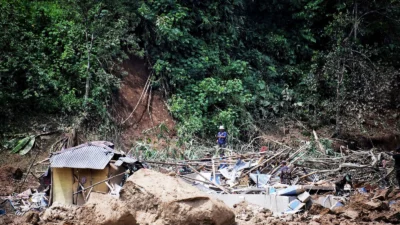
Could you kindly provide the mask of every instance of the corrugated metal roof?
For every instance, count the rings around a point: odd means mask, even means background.
[[[74,148],[68,149],[54,154],[50,159],[51,167],[54,168],[66,168],[99,169],[104,169],[110,161],[114,155],[114,153],[112,149],[105,147],[93,145],[82,145]]]

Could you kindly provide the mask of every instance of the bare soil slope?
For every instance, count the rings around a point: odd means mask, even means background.
[[[175,123],[173,119],[170,115],[166,106],[165,101],[160,91],[154,90],[150,91],[149,88],[140,101],[140,98],[145,88],[150,73],[144,60],[135,58],[123,62],[123,69],[128,72],[127,76],[123,77],[120,89],[114,99],[112,114],[117,123],[122,124],[122,128],[120,140],[124,149],[129,149],[135,141],[133,140],[144,139],[150,137],[155,137],[160,130],[159,126],[164,123],[170,131],[168,135],[173,136]]]

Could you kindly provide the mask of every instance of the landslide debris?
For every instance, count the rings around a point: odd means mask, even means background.
[[[203,224],[226,225],[231,225],[235,223],[235,216],[232,210],[221,201],[213,198],[189,184],[178,178],[173,177],[151,170],[142,169],[131,176],[127,181],[121,194],[121,200],[128,203],[132,210],[136,211],[136,219],[138,224],[149,224],[160,225],[164,224],[185,225],[199,225]]]
[[[49,208],[47,209],[42,217],[42,221],[46,224],[61,223],[72,225],[88,224],[107,225],[137,225],[134,212],[130,211],[126,203],[119,200],[111,196],[97,193],[92,193],[92,196],[86,204],[82,206],[68,206],[55,203]]]
[[[173,177],[150,170],[142,169],[137,172],[128,179],[120,195],[120,199],[114,198],[108,195],[93,193],[89,200],[85,205],[79,206],[68,206],[60,205],[56,203],[51,207],[47,209],[42,217],[42,223],[61,223],[72,225],[88,224],[111,225],[164,225],[168,224],[175,225],[230,225],[235,224],[235,216],[232,210],[221,201],[214,199],[200,191],[196,188],[178,178]]]

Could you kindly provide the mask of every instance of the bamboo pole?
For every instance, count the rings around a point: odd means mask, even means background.
[[[21,188],[23,188],[23,186],[25,183],[30,173],[34,163],[36,160],[40,152],[39,148],[37,151],[37,152],[28,169],[25,177],[21,185],[19,186],[18,191],[19,192],[21,192]]]
[[[216,172],[213,158],[212,160],[211,163],[212,161],[212,165],[213,179],[215,183],[216,181]]]
[[[246,176],[247,175],[253,171],[260,166],[261,166],[275,158],[280,155],[288,149],[285,149],[277,153],[271,157],[265,160],[260,164],[258,164],[251,169],[245,173],[243,173],[240,177]]]
[[[46,158],[46,159],[40,161],[34,164],[34,166],[37,166],[38,164],[42,164],[42,163],[50,160],[50,158]]]
[[[204,183],[211,185],[214,187],[216,187],[215,184],[207,180],[205,180],[205,181],[189,177],[182,175],[176,175],[182,178],[191,180]]]

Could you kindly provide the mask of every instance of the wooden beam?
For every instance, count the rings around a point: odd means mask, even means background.
[[[72,194],[75,195],[86,190],[90,188],[98,185],[108,181],[114,178],[125,174],[125,172],[124,172],[122,173],[121,173],[117,175],[110,177],[104,180],[100,181],[96,183],[81,190],[74,193]]]

